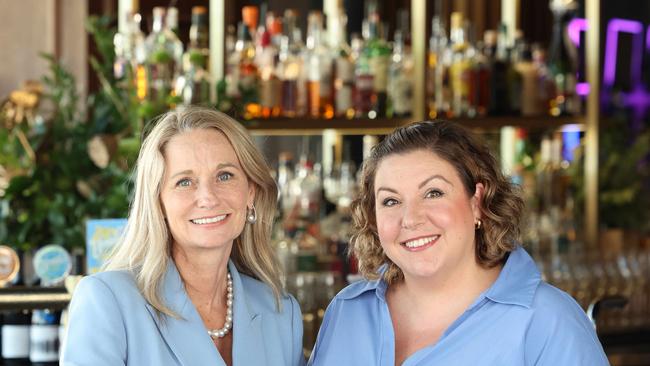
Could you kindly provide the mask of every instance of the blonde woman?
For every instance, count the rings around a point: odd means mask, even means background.
[[[295,299],[283,292],[275,259],[270,246],[271,225],[276,204],[277,189],[265,160],[240,124],[222,113],[202,108],[191,108],[183,111],[172,111],[162,116],[143,141],[136,168],[135,191],[125,232],[104,272],[87,277],[81,281],[71,302],[68,334],[61,361],[62,365],[303,365],[301,312]]]

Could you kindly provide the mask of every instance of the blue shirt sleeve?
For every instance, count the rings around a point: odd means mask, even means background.
[[[64,366],[79,366],[84,365],[93,366],[126,365],[126,332],[122,315],[114,294],[102,280],[94,277],[86,277],[80,281],[74,293],[69,312],[69,319],[67,333],[62,350],[62,354],[60,364]]]
[[[579,305],[567,294],[545,283],[541,283],[537,291],[535,303],[536,310],[530,324],[526,335],[525,348],[526,365],[534,366],[591,366],[610,365],[598,339],[594,328]]]

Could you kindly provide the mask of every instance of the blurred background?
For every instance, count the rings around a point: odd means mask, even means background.
[[[612,365],[650,365],[650,2],[619,0],[366,0],[172,1],[150,0],[0,0],[0,186],[0,265],[1,355],[4,364],[58,364],[58,345],[64,336],[66,307],[78,276],[97,272],[125,224],[132,184],[129,176],[139,149],[141,135],[153,117],[167,110],[192,105],[210,106],[229,114],[246,126],[272,167],[281,192],[272,243],[283,267],[285,286],[298,298],[303,312],[305,350],[310,351],[327,304],[343,286],[358,279],[355,260],[346,254],[351,227],[349,206],[356,194],[358,169],[372,147],[395,127],[425,119],[451,119],[469,128],[486,140],[498,158],[504,173],[523,188],[527,207],[522,239],[547,281],[571,294],[592,319]]]

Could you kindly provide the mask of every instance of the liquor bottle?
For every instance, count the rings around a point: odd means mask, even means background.
[[[510,67],[508,54],[507,33],[507,28],[505,24],[500,24],[498,34],[495,35],[493,32],[486,32],[485,37],[486,46],[493,48],[491,67],[491,88],[490,93],[491,99],[489,115],[496,115],[506,115],[510,113],[510,98],[508,86],[508,71]]]
[[[428,100],[428,114],[431,119],[448,117],[451,111],[450,108],[451,92],[449,84],[448,65],[448,42],[444,26],[438,16],[434,16],[431,25],[431,36],[429,40],[428,60],[427,64],[428,70],[427,90]]]
[[[577,114],[580,104],[575,92],[576,78],[577,53],[575,47],[569,39],[567,28],[568,24],[572,17],[573,11],[577,6],[577,2],[573,1],[560,1],[554,0],[549,3],[554,16],[553,34],[549,51],[548,67],[554,83],[555,89],[554,97],[551,101],[549,112],[553,116]]]
[[[238,25],[238,39],[234,50],[238,54],[237,59],[238,63],[238,88],[241,102],[244,107],[244,118],[249,119],[258,117],[260,115],[259,96],[259,89],[258,70],[255,61],[255,49],[249,27],[241,22]]]
[[[226,111],[232,108],[232,103],[240,97],[239,88],[239,65],[240,53],[237,49],[239,41],[238,36],[239,36],[238,27],[231,25],[227,28],[227,33],[225,43],[225,50],[226,54],[225,59],[225,74],[224,79],[219,82],[222,90],[218,90],[218,104],[220,110]]]
[[[113,39],[115,50],[115,58],[113,70],[115,79],[121,84],[128,81],[133,81],[134,85],[130,86],[135,88],[137,97],[142,101],[146,95],[146,72],[145,67],[146,55],[145,38],[143,33],[140,28],[140,24],[141,18],[140,14],[133,14],[128,12],[123,15],[125,17],[124,21],[126,25],[124,31],[116,33]]]
[[[394,36],[393,53],[389,70],[388,90],[389,102],[389,117],[403,117],[408,116],[411,112],[412,105],[413,85],[413,62],[410,50],[405,47],[404,37],[401,30],[396,30]]]
[[[278,68],[277,74],[281,83],[281,114],[287,117],[296,117],[304,115],[306,104],[306,87],[303,81],[303,71],[304,67],[303,60],[301,56],[302,46],[302,41],[300,29],[296,26],[297,12],[291,9],[287,9],[284,13],[284,25],[283,30],[285,34],[281,38]]]
[[[366,50],[367,26],[367,21],[364,21],[363,28],[363,38],[353,37],[352,42],[353,57],[356,59],[355,65],[354,86],[354,102],[355,116],[359,118],[362,117],[367,117],[372,107],[373,90],[374,76],[370,68],[370,54]]]
[[[282,225],[277,225],[274,231],[273,247],[281,268],[282,270],[282,283],[286,286],[287,282],[287,278],[297,272],[298,264],[298,248],[297,243],[287,236],[285,231]]]
[[[485,51],[486,48],[483,42],[479,41],[474,48],[470,43],[467,57],[472,58],[473,60],[470,71],[470,90],[469,95],[470,115],[478,117],[485,117],[488,112],[490,100],[490,84],[491,80],[490,69],[490,61]]]
[[[274,15],[266,11],[266,2],[261,5],[261,13],[265,20],[258,25],[257,35],[255,61],[259,75],[259,99],[261,110],[261,117],[266,118],[280,116],[280,102],[281,86],[277,76],[276,62],[278,55],[278,50],[272,42],[271,33],[268,28],[267,24],[271,21],[265,18]]]
[[[555,91],[554,82],[549,70],[546,58],[546,51],[538,44],[534,44],[532,47],[532,61],[537,71],[537,83],[536,88],[538,96],[537,107],[540,111],[540,115],[545,114],[549,114],[549,107],[554,96]]]
[[[47,309],[39,309],[33,311],[31,320],[30,341],[30,347],[29,358],[33,366],[53,366],[58,365],[59,355],[59,333],[60,311],[54,311]]]
[[[244,6],[242,9],[242,21],[247,28],[252,41],[254,42],[257,34],[257,28],[259,17],[259,8],[256,6],[249,5],[251,6]]]
[[[166,9],[165,20],[165,27],[174,34],[176,38],[180,39],[179,26],[179,13],[178,8],[171,6]]]
[[[199,66],[205,70],[209,71],[209,38],[208,17],[207,8],[203,6],[194,6],[192,9],[192,23],[189,32],[189,41],[188,50],[189,56],[193,63]]]
[[[207,71],[201,65],[202,58],[193,58],[187,53],[183,58],[183,74],[176,79],[175,92],[177,99],[181,104],[186,105],[198,104],[205,105],[210,104],[211,78]]]
[[[451,63],[449,71],[452,89],[452,110],[454,117],[467,116],[469,107],[469,90],[470,61],[466,56],[467,46],[466,35],[463,26],[463,17],[461,12],[453,12],[451,16],[450,38],[451,42]]]
[[[261,115],[263,118],[276,117],[280,115],[281,109],[281,84],[277,75],[277,69],[275,64],[278,52],[271,40],[271,34],[265,27],[258,39],[259,43],[258,52],[256,55],[257,61],[257,65],[260,75],[260,97]]]
[[[148,101],[154,103],[156,108],[166,108],[167,103],[170,96],[175,78],[180,72],[182,61],[183,47],[181,42],[171,30],[164,25],[165,13],[165,8],[156,6],[153,10],[153,29],[151,34],[146,38],[145,43],[147,51],[147,58],[146,62],[147,70],[147,97]]]
[[[306,59],[308,106],[308,111],[310,116],[316,118],[321,117],[328,118],[332,118],[334,113],[333,108],[332,90],[333,86],[332,81],[332,62],[330,54],[324,43],[323,34],[323,17],[321,11],[311,11],[308,17],[308,29],[306,45]]]
[[[176,80],[175,93],[182,105],[199,104],[206,105],[210,103],[210,91],[212,83],[207,69],[208,65],[209,48],[208,43],[207,14],[207,10],[205,7],[197,6],[192,8],[192,24],[190,28],[189,36],[190,42],[187,51],[183,54],[182,68],[183,72]]]
[[[520,74],[522,79],[521,108],[521,114],[524,116],[539,116],[546,112],[542,109],[542,105],[540,102],[540,90],[539,85],[540,71],[537,65],[533,61],[532,53],[529,49],[525,49],[522,54],[522,58],[515,66],[517,70]]]
[[[345,30],[347,22],[347,18],[345,14],[339,12],[338,19],[334,22],[335,26],[332,31],[335,35],[334,60],[335,64],[334,79],[334,114],[339,117],[345,117],[352,118],[354,115],[353,94],[354,82],[354,62],[351,48],[347,41]]]
[[[516,30],[514,38],[514,45],[509,50],[509,65],[507,73],[508,88],[508,92],[510,99],[510,114],[521,115],[522,97],[522,77],[521,73],[518,69],[518,64],[523,60],[523,53],[527,46],[523,38],[523,34],[520,30]]]
[[[2,328],[2,364],[9,366],[17,366],[30,365],[29,355],[30,353],[30,342],[31,312],[26,310],[8,312],[4,314]]]
[[[368,25],[368,29],[366,41],[366,48],[365,52],[369,53],[369,67],[370,71],[374,76],[373,81],[372,104],[371,110],[368,114],[370,118],[379,118],[386,117],[387,109],[387,99],[388,73],[390,62],[391,52],[390,48],[383,35],[384,31],[383,25],[380,21],[379,14],[376,10],[369,12]]]

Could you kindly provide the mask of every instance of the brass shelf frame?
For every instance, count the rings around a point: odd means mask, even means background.
[[[0,311],[13,311],[24,310],[45,309],[60,310],[65,309],[71,300],[71,296],[65,288],[61,287],[46,288],[38,287],[14,287],[0,289]]]
[[[245,120],[241,122],[253,136],[288,136],[311,135],[321,135],[324,130],[334,130],[341,135],[384,135],[389,133],[395,128],[419,120],[413,117],[401,118],[359,119],[315,119],[307,117],[303,118],[280,118]],[[481,118],[455,118],[449,119],[473,130],[490,130],[508,126],[515,126],[533,130],[558,129],[565,125],[576,124],[583,128],[585,116],[566,116],[560,117],[542,116],[530,117],[508,116],[496,116]]]

